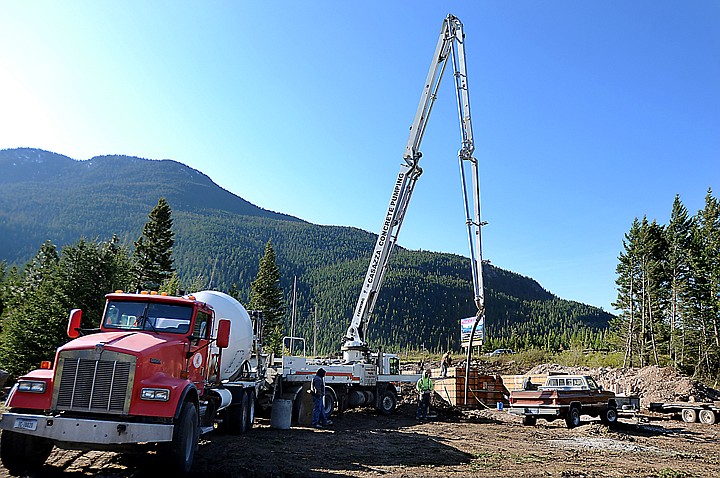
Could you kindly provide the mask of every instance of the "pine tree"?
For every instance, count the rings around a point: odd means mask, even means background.
[[[157,205],[150,212],[148,222],[144,225],[142,235],[135,243],[135,250],[133,256],[136,266],[136,288],[141,289],[159,289],[163,282],[171,277],[174,272],[172,254],[174,242],[174,234],[172,230],[173,221],[171,215],[171,209],[165,198],[160,198]]]
[[[0,368],[9,372],[13,377],[17,377],[39,366],[40,361],[52,359],[55,349],[67,339],[64,333],[67,326],[68,315],[67,296],[56,288],[52,278],[48,278],[39,284],[33,292],[28,294],[14,307],[9,311],[4,321],[0,345]]]
[[[170,295],[176,294],[181,290],[181,286],[179,278],[177,273],[173,273],[171,277],[165,280],[157,292],[164,292]]]
[[[37,288],[45,278],[51,276],[55,271],[59,263],[59,256],[55,245],[51,241],[47,240],[41,247],[33,259],[27,264],[23,270],[21,292],[31,291]]]
[[[666,245],[664,239],[664,227],[660,225],[654,220],[650,224],[645,217],[642,223],[641,260],[642,309],[641,316],[643,321],[642,336],[643,348],[641,358],[641,365],[645,365],[645,354],[652,354],[655,365],[659,365],[659,343],[664,334],[662,315],[663,306],[667,301],[667,290],[664,270],[661,264],[666,254]]]
[[[264,256],[260,259],[258,273],[256,278],[251,284],[251,295],[249,305],[250,309],[263,311],[263,333],[266,345],[271,352],[280,353],[282,346],[282,339],[285,333],[285,326],[283,319],[285,312],[285,307],[283,297],[283,292],[279,285],[280,281],[280,272],[276,262],[275,252],[269,240],[265,247]]]
[[[633,365],[634,345],[637,341],[636,332],[637,299],[639,267],[638,254],[641,226],[639,220],[635,218],[629,231],[625,236],[623,243],[624,251],[618,257],[619,262],[616,271],[618,275],[616,281],[618,293],[618,300],[612,305],[620,310],[621,314],[617,319],[617,324],[613,324],[613,328],[624,345],[625,353],[623,367]]]
[[[688,256],[689,252],[692,219],[688,217],[688,212],[677,194],[672,206],[670,221],[665,231],[665,238],[668,248],[665,263],[666,274],[669,288],[669,300],[667,314],[670,329],[669,354],[674,363],[681,365],[684,361],[684,347],[685,343],[684,328],[682,322],[681,305],[682,297],[687,287],[689,268]]]
[[[695,354],[695,374],[716,375],[720,362],[720,202],[713,197],[710,189],[706,197],[705,206],[697,215],[692,228],[690,253],[689,257],[690,267],[688,286],[683,298],[684,312],[687,324],[687,333]]]

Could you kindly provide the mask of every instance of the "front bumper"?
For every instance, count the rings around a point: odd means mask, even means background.
[[[136,423],[132,422],[108,420],[97,420],[11,413],[3,413],[0,425],[2,429],[49,439],[58,442],[95,444],[133,444],[151,442],[167,442],[172,440],[174,425]]]

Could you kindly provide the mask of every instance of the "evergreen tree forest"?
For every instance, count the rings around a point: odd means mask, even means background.
[[[618,296],[615,306],[622,313],[611,323],[613,334],[608,341],[624,353],[624,363],[628,366],[641,366],[653,364],[672,364],[691,375],[702,378],[717,378],[720,370],[720,202],[708,189],[703,208],[692,217],[677,195],[674,200],[668,224],[663,225],[645,218],[635,219],[625,236],[617,267],[617,284]]]
[[[163,272],[161,290],[173,293],[180,288],[188,292],[209,289],[230,293],[251,309],[252,283],[258,278],[262,259],[270,242],[279,274],[278,288],[284,293],[284,313],[277,325],[287,335],[289,331],[293,277],[297,277],[295,334],[312,341],[317,323],[317,352],[326,355],[338,353],[355,306],[376,238],[375,234],[349,227],[315,225],[291,216],[262,209],[220,188],[202,173],[174,161],[156,161],[120,156],[102,156],[83,162],[37,149],[0,150],[0,165],[6,173],[0,177],[0,208],[5,215],[0,223],[0,298],[4,305],[0,314],[0,367],[9,367],[14,375],[37,365],[38,360],[51,358],[53,349],[64,342],[69,309],[83,308],[83,328],[97,327],[105,294],[117,289],[136,290],[137,241],[147,226],[148,212],[161,206],[161,197],[169,207],[162,216],[172,260]],[[459,350],[460,319],[475,315],[468,257],[450,254],[396,248],[375,309],[366,328],[369,344],[389,352]],[[536,347],[554,351],[571,348],[605,349],[611,315],[600,309],[554,296],[531,278],[485,264],[486,304],[486,349],[503,348],[521,349]],[[23,354],[23,362],[11,367],[6,365],[13,354]]]
[[[119,244],[116,238],[101,242],[93,242],[82,239],[72,245],[63,247],[59,254],[56,246],[49,242],[44,243],[33,259],[21,271],[16,267],[0,266],[0,299],[4,305],[2,316],[2,330],[0,334],[0,367],[16,377],[20,374],[37,367],[42,360],[51,360],[57,347],[67,341],[66,330],[70,310],[77,307],[83,310],[82,328],[90,329],[98,326],[104,309],[104,293],[127,287],[132,281],[132,267],[129,250]]]

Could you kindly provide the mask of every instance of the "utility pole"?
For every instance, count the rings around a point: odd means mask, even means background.
[[[292,310],[291,314],[290,345],[290,353],[292,356],[293,350],[294,340],[295,334],[294,334],[296,311],[296,294],[297,276],[294,276],[293,291]]]
[[[314,311],[314,327],[313,348],[313,356],[317,357],[317,318],[318,306],[319,305],[315,304]]]

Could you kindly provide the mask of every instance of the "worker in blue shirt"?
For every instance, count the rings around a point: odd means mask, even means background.
[[[322,426],[331,425],[333,422],[328,419],[325,412],[324,400],[325,394],[325,384],[324,379],[326,372],[323,368],[319,368],[312,380],[310,390],[313,401],[313,411],[311,425],[316,428],[321,428]]]

